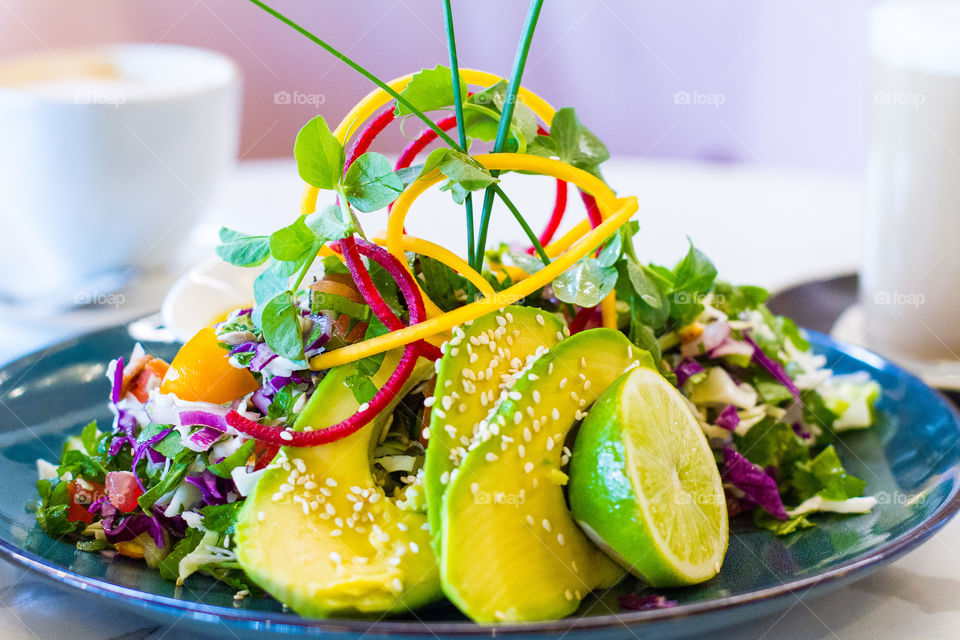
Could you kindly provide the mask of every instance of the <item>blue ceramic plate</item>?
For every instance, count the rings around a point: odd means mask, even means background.
[[[55,460],[64,438],[92,419],[109,422],[105,365],[110,358],[128,353],[138,339],[150,352],[169,360],[178,347],[148,319],[79,338],[22,359],[0,370],[0,523],[0,548],[9,558],[61,582],[160,617],[170,616],[203,627],[219,619],[238,635],[262,637],[266,633],[358,638],[367,634],[393,634],[409,637],[443,637],[507,635],[598,638],[620,636],[628,629],[663,637],[692,634],[729,625],[790,605],[799,590],[835,588],[860,577],[919,545],[941,527],[958,510],[958,470],[960,466],[960,417],[944,398],[913,376],[865,350],[835,342],[821,334],[811,334],[812,342],[839,374],[866,369],[883,387],[882,418],[874,429],[845,436],[838,448],[848,470],[867,481],[867,494],[877,496],[881,503],[868,515],[848,517],[818,517],[819,526],[781,539],[743,525],[735,525],[723,571],[710,583],[666,593],[680,603],[676,608],[649,612],[617,612],[616,592],[588,601],[575,617],[544,623],[479,626],[465,620],[448,604],[436,605],[406,619],[372,620],[306,620],[286,611],[270,599],[248,599],[236,604],[231,590],[203,577],[191,579],[179,589],[142,564],[122,559],[109,561],[97,555],[76,551],[71,543],[50,539],[37,528],[26,506],[35,496],[35,459]]]

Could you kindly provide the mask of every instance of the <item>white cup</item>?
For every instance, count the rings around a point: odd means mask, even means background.
[[[236,162],[240,114],[240,77],[236,65],[222,54],[191,47],[161,44],[117,44],[87,49],[45,53],[0,61],[0,265],[6,273],[0,280],[0,294],[23,299],[49,291],[64,291],[64,285],[107,273],[132,271],[162,264],[178,247],[207,204],[218,181]]]
[[[960,126],[960,1],[909,1],[898,0],[874,6],[870,16],[870,48],[873,83],[872,119],[868,160],[867,194],[861,296],[864,312],[866,344],[896,358],[923,360],[960,360]]]

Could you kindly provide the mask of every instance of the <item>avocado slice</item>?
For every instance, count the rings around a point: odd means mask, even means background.
[[[482,439],[468,454],[443,498],[440,573],[445,594],[468,616],[478,622],[551,620],[565,616],[576,610],[581,599],[593,589],[611,587],[621,580],[626,572],[599,550],[577,526],[567,507],[562,489],[568,478],[561,469],[567,459],[563,444],[568,433],[598,396],[622,374],[633,366],[655,366],[648,353],[635,347],[622,333],[609,329],[595,329],[576,334],[548,350],[523,373],[486,423],[481,424]]]
[[[424,467],[424,484],[435,551],[439,552],[442,498],[451,477],[462,460],[480,422],[488,416],[530,358],[562,340],[569,332],[564,323],[553,314],[534,308],[511,305],[454,329],[454,336],[447,344],[438,369],[435,392],[430,418],[430,435]]]
[[[284,447],[252,491],[239,515],[235,540],[238,561],[255,582],[300,615],[314,617],[398,612],[412,609],[442,597],[425,514],[401,509],[397,497],[388,497],[375,481],[371,469],[371,453],[389,420],[394,406],[352,435],[332,443],[310,448]],[[331,369],[316,389],[294,428],[324,428],[355,414],[359,405],[344,379],[356,369],[352,364]],[[400,350],[389,352],[372,380],[379,388],[397,367]],[[398,401],[433,371],[431,362],[421,358]]]

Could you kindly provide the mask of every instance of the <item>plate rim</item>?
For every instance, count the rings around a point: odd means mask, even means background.
[[[900,536],[877,546],[864,554],[820,573],[756,591],[684,604],[672,608],[647,611],[630,611],[586,617],[567,617],[558,620],[491,624],[479,624],[469,621],[437,621],[358,618],[304,618],[292,612],[273,612],[251,609],[236,609],[159,595],[116,584],[104,579],[84,576],[50,563],[39,556],[0,538],[0,554],[7,560],[55,582],[161,615],[187,617],[202,622],[218,620],[253,630],[284,632],[288,629],[311,633],[387,634],[401,636],[416,636],[425,632],[466,636],[513,635],[535,633],[599,631],[680,619],[700,618],[722,611],[751,608],[817,587],[834,588],[871,572],[911,551],[931,537],[960,511],[960,482],[955,482],[951,491],[934,513]],[[815,344],[827,347],[875,367],[879,365],[927,388],[951,417],[955,426],[960,430],[960,412],[942,393],[911,372],[862,346],[836,339],[825,333],[803,329]],[[0,372],[29,365],[35,360],[75,346],[98,335],[131,329],[136,324],[158,319],[156,313],[143,318],[79,335],[0,364]],[[949,472],[955,479],[960,477],[959,463]]]

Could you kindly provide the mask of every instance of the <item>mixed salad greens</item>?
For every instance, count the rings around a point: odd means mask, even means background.
[[[816,525],[818,513],[865,513],[875,504],[862,481],[846,472],[834,445],[839,433],[872,425],[879,387],[865,375],[835,376],[793,322],[766,309],[766,290],[719,281],[714,264],[693,245],[674,267],[646,263],[635,248],[635,200],[615,197],[601,179],[607,149],[569,107],[555,111],[519,83],[541,3],[533,1],[511,79],[458,69],[448,1],[451,62],[386,84],[289,19],[255,1],[379,85],[333,132],[319,115],[300,130],[294,150],[300,175],[309,186],[300,217],[267,236],[222,229],[217,254],[232,265],[260,269],[248,308],[235,309],[188,341],[169,364],[138,347],[108,366],[112,425],[90,424],[67,441],[58,464],[39,461],[37,522],[50,536],[71,538],[80,550],[142,559],[178,585],[197,572],[235,587],[239,598],[266,591],[301,614],[319,616],[408,610],[446,596],[477,621],[548,619],[572,613],[590,590],[615,585],[629,569],[654,588],[698,583],[720,572],[730,517],[751,518],[756,526],[782,536]],[[467,258],[404,232],[404,217],[416,195],[436,182],[465,208]],[[548,225],[538,237],[498,183],[505,169],[557,177],[556,202]],[[368,148],[387,124],[405,118],[427,123],[395,164]],[[496,198],[518,222],[530,245],[485,246]],[[571,181],[580,186],[587,218],[558,239]],[[361,214],[392,207],[386,238],[367,239]],[[671,606],[660,595],[634,594],[621,601],[627,609]],[[633,519],[612,531],[608,508],[614,498]],[[414,163],[434,141],[441,142],[419,166]],[[473,195],[485,193],[476,222]],[[435,120],[423,113],[448,111],[456,115]],[[483,540],[509,539],[511,551]],[[336,202],[318,206],[320,191]],[[680,497],[700,505],[690,512]]]

